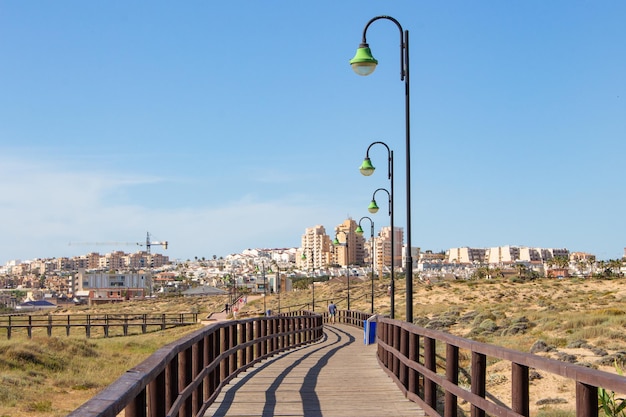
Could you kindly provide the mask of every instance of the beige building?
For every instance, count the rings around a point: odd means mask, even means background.
[[[459,248],[451,248],[446,253],[446,261],[450,263],[471,264],[481,263],[496,264],[503,264],[519,262],[524,262],[541,263],[556,257],[562,257],[569,258],[569,250],[562,248],[544,248],[511,246],[510,245],[487,248],[471,248],[467,247]]]
[[[304,234],[301,239],[301,248],[296,258],[296,262],[299,267],[311,271],[314,269],[324,268],[331,263],[330,250],[332,245],[331,238],[327,235],[324,226],[317,225],[306,229]],[[303,254],[305,258],[303,259]]]
[[[334,245],[334,263],[344,266],[355,265],[364,265],[365,252],[364,248],[365,242],[365,238],[361,235],[356,233],[357,222],[350,218],[349,218],[335,228],[335,236],[339,242],[339,245]]]
[[[375,268],[381,273],[386,268],[391,268],[391,247],[392,243],[391,226],[386,226],[381,228],[376,238],[375,251]],[[397,269],[403,267],[402,262],[403,241],[404,239],[403,232],[403,228],[399,227],[394,227],[393,246],[394,244],[394,259],[393,266]]]

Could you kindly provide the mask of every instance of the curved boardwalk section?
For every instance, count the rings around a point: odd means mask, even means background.
[[[249,369],[231,381],[208,410],[204,416],[233,417],[273,416],[340,417],[424,416],[424,412],[414,403],[406,399],[398,387],[379,366],[376,357],[376,345],[363,345],[363,329],[343,325],[325,326],[323,341],[282,353]]]

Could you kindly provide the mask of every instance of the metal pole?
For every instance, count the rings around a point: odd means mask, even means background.
[[[391,319],[395,319],[395,247],[395,239],[394,216],[394,201],[393,158],[393,151],[390,151],[390,171],[389,175],[390,181],[390,215],[391,237],[391,285],[390,296],[391,312],[390,310]],[[383,262],[384,260],[384,254],[383,256]]]
[[[395,18],[384,15],[373,17],[365,26],[362,38],[362,44],[367,44],[366,33],[369,26],[375,21],[381,19],[386,19],[391,21],[396,24],[400,32],[400,78],[405,84],[405,111],[406,153],[406,207],[407,225],[406,229],[407,235],[407,242],[405,259],[406,279],[406,322],[413,322],[413,275],[412,270],[413,266],[411,236],[412,231],[411,226],[411,209],[410,162],[411,158],[410,151],[410,86],[409,77],[410,73],[409,68],[409,34],[408,30],[404,31],[401,25]]]
[[[268,314],[267,313],[266,302],[266,297],[267,293],[266,288],[267,287],[266,282],[266,277],[265,270],[264,261],[262,261],[262,268],[264,287],[264,294],[263,299],[264,311],[264,315]]]
[[[374,223],[370,218],[371,224],[371,250],[370,254],[371,266],[371,314],[374,314]]]
[[[407,238],[406,261],[406,321],[413,323],[413,276],[412,272],[413,264],[412,256],[411,235],[411,188],[410,183],[411,179],[410,170],[410,96],[409,71],[409,34],[407,29],[404,33],[404,43],[403,47],[404,53],[404,58],[405,104],[406,134],[406,196],[407,218]]]

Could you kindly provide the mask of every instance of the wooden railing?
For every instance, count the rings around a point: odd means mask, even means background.
[[[125,410],[125,417],[201,416],[217,397],[224,385],[241,372],[256,363],[277,353],[319,340],[323,335],[323,320],[321,315],[314,315],[307,312],[292,312],[276,316],[221,322],[207,326],[160,349],[139,365],[129,371],[90,400],[67,416],[74,417],[113,417]]]
[[[84,328],[86,337],[93,337],[93,331],[101,330],[103,337],[109,337],[113,329],[119,330],[121,336],[129,336],[129,329],[135,329],[137,333],[145,333],[151,328],[158,330],[179,326],[197,324],[199,316],[195,313],[178,313],[173,314],[81,314],[59,315],[55,314],[39,315],[14,315],[0,316],[0,329],[5,329],[7,339],[11,339],[14,331],[26,329],[27,338],[32,338],[34,329],[45,329],[48,336],[53,336],[53,329],[64,329],[68,337],[72,328]]]
[[[576,401],[576,416],[581,417],[598,417],[598,387],[620,394],[626,394],[626,377],[513,350],[468,340],[442,332],[423,328],[404,322],[380,317],[377,322],[378,362],[396,382],[407,398],[417,403],[431,416],[457,417],[458,398],[471,403],[471,417],[493,416],[506,417],[529,416],[530,401],[529,390],[530,381],[529,369],[540,370],[575,381]],[[486,392],[487,364],[498,360],[507,361],[511,367],[510,381],[512,397],[511,404],[507,405]],[[459,377],[461,373],[469,379],[469,386],[459,385]],[[460,358],[467,358],[469,362],[467,369],[462,367]]]

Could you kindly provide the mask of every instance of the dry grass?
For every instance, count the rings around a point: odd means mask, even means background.
[[[414,314],[416,323],[477,340],[526,351],[539,339],[560,350],[580,356],[580,360],[600,369],[612,371],[613,365],[598,365],[595,361],[603,356],[590,353],[588,348],[572,347],[582,345],[605,350],[607,355],[626,350],[626,308],[623,303],[626,298],[626,280],[541,280],[514,284],[509,280],[443,282],[427,285],[417,282],[414,286]],[[109,384],[128,369],[140,362],[157,349],[194,329],[189,327],[135,336],[86,339],[78,335],[48,337],[39,333],[31,340],[16,331],[10,341],[2,340],[6,334],[0,334],[0,416],[51,417],[64,416]],[[71,307],[58,313],[171,313],[198,312],[201,318],[222,309],[227,296],[194,298],[173,298],[88,307]],[[284,311],[311,307],[312,295],[310,289],[252,300],[240,310],[243,317],[262,314],[264,307]],[[343,310],[347,307],[347,287],[345,283],[318,283],[315,288],[316,311],[324,312],[331,299]],[[371,309],[371,281],[351,283],[350,296],[351,309],[367,312]],[[374,286],[375,313],[387,315],[391,312],[387,293],[388,281],[377,281]],[[396,283],[396,319],[404,319],[406,301],[403,281],[399,279]],[[560,405],[534,406],[539,416],[559,416],[568,414]],[[497,390],[507,373],[495,365],[490,374],[490,389]],[[556,397],[565,397],[566,383],[558,381],[547,392]],[[545,377],[540,384],[548,383]]]

